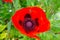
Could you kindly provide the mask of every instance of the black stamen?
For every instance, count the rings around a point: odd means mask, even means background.
[[[37,26],[39,26],[38,19],[37,17],[35,20]]]
[[[24,18],[31,18],[31,15],[30,14],[26,14]]]
[[[22,25],[22,21],[20,20],[19,19],[19,24]]]

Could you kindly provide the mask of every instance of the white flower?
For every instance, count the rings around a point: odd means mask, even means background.
[[[9,10],[9,12],[12,12],[12,10]]]

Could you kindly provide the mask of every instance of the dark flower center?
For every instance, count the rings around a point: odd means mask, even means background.
[[[35,26],[39,26],[38,19],[37,17],[35,20],[32,20],[30,14],[26,14],[24,17],[24,21],[23,22],[20,20],[19,19],[19,23],[22,27],[23,25],[23,27],[26,32],[27,33],[28,33],[34,30],[35,28]]]
[[[28,21],[26,24],[27,27],[31,27],[32,26],[32,22]]]
[[[24,21],[23,25],[25,26],[23,26],[27,33],[29,33],[29,32],[34,30],[35,26],[34,27],[35,23],[31,20],[27,19],[28,20]]]

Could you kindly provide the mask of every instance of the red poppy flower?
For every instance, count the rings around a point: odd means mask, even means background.
[[[40,40],[38,36],[36,36],[37,33],[41,33],[49,30],[50,28],[50,23],[46,17],[45,13],[41,8],[37,7],[25,7],[27,8],[23,8],[21,9],[16,11],[14,15],[12,17],[12,21],[14,25],[14,27],[18,30],[20,31],[18,32],[22,32],[21,33],[33,38],[35,38],[39,40]]]
[[[14,0],[3,0],[3,2],[10,3],[14,2],[12,1]]]

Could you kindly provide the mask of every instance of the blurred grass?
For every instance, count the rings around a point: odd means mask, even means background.
[[[50,31],[39,34],[38,35],[41,39],[42,40],[60,40],[60,32],[59,34],[60,30],[60,0],[13,0],[13,3],[12,4],[8,3],[1,2],[3,1],[1,0],[0,1],[0,40],[17,40],[15,39],[24,40],[36,40],[32,38],[30,38],[20,33],[15,29],[11,23],[11,17],[15,12],[17,10],[24,7],[31,6],[38,6],[42,8],[46,13],[47,17],[50,21],[51,23],[51,27]]]

